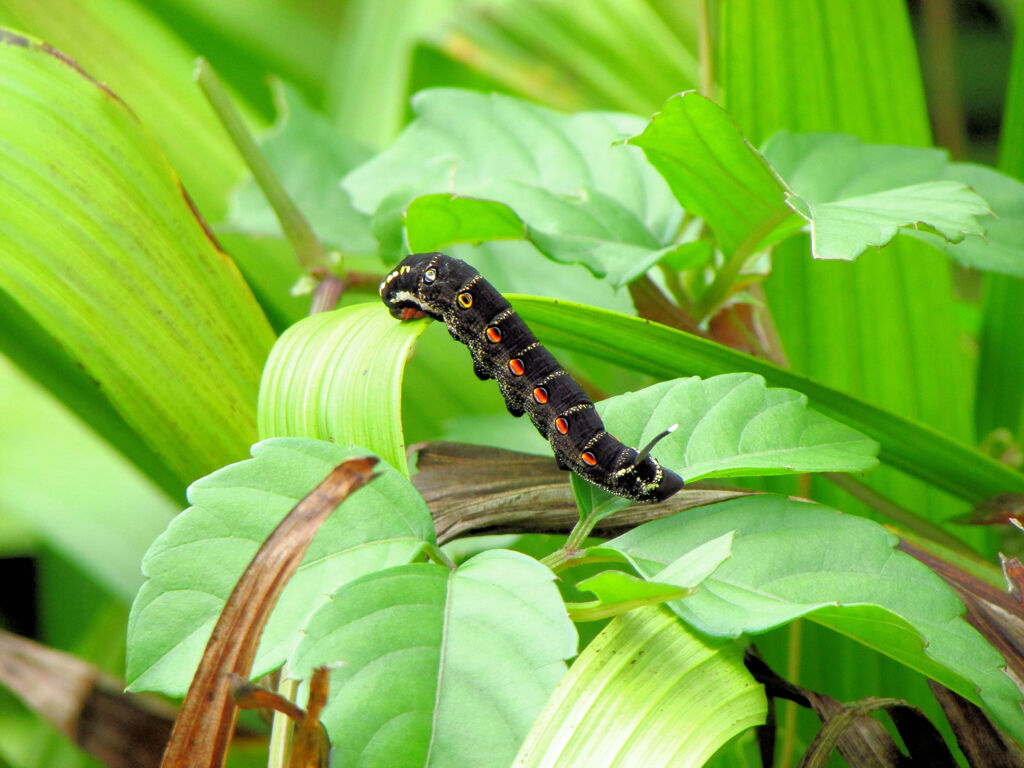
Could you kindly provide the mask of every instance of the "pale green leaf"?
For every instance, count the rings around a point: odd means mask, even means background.
[[[253,445],[253,459],[225,467],[189,487],[190,507],[179,515],[149,549],[142,564],[146,581],[133,604],[128,635],[127,680],[133,689],[184,695],[214,624],[232,590],[256,552],[281,519],[340,462],[367,452],[313,440],[278,438]],[[434,528],[424,501],[407,480],[391,467],[380,464],[381,476],[346,500],[320,528],[298,570],[282,594],[261,637],[261,645],[254,664],[254,675],[272,670],[288,659],[303,635],[306,622],[340,585],[367,573],[408,562],[434,541]]]
[[[154,137],[204,215],[214,220],[223,215],[228,192],[244,175],[244,165],[209,106],[195,86],[192,75],[198,53],[154,14],[152,7],[132,0],[61,0],[59,7],[37,0],[5,0],[0,6],[0,23],[33,34],[72,58],[91,76],[104,83],[122,98]]]
[[[235,267],[213,243],[192,210],[176,176],[136,118],[114,94],[38,42],[0,32],[0,113],[0,140],[6,161],[0,167],[0,195],[6,206],[0,229],[0,288],[64,348],[71,359],[89,375],[132,429],[142,436],[182,485],[242,455],[256,435],[254,406],[261,367],[273,337],[269,325]]]
[[[401,393],[404,364],[415,341],[426,327],[425,323],[401,323],[392,318],[382,303],[373,301],[315,315],[294,324],[274,345],[265,368],[259,396],[259,430],[261,438],[284,436],[313,438],[368,448],[401,472],[408,475],[401,424]]]
[[[381,571],[343,586],[314,616],[298,649],[294,672],[305,677],[317,665],[341,661],[346,663],[332,673],[330,697],[321,717],[332,739],[335,759],[344,764],[387,767],[400,765],[505,767],[509,764],[552,690],[565,673],[565,660],[576,652],[577,636],[548,569],[522,554],[494,549],[474,557],[453,571],[440,565],[414,564]]]
[[[950,181],[948,157],[942,150],[870,144],[844,134],[792,134],[782,130],[767,142],[762,150],[775,169],[788,181],[795,194],[787,201],[810,223],[812,254],[816,258],[853,260],[869,247],[879,248],[890,242],[902,228],[922,229],[937,234],[950,243],[958,243],[971,235],[964,247],[971,247],[980,267],[987,262],[994,268],[1005,263],[995,251],[987,252],[983,238],[986,230],[976,217],[992,214],[989,204],[963,181]]]
[[[679,423],[678,429],[658,444],[655,452],[662,464],[681,473],[688,482],[709,477],[729,477],[831,471],[861,471],[876,465],[877,444],[856,430],[808,408],[806,396],[792,390],[769,388],[762,377],[751,373],[724,374],[702,380],[695,377],[662,382],[635,393],[610,398],[597,405],[608,429],[629,444],[641,445],[672,424]]]
[[[643,576],[659,582],[663,568],[690,550],[735,530],[731,555],[692,596],[670,605],[680,617],[701,631],[720,636],[762,632],[805,615],[917,670],[989,708],[1013,733],[1024,734],[1024,719],[1020,707],[1021,694],[1003,672],[1004,660],[963,618],[964,607],[947,585],[922,563],[895,549],[897,538],[877,524],[814,504],[776,496],[760,495],[720,503],[642,525],[608,544],[629,556]]]
[[[376,215],[377,237],[385,249],[400,251],[403,240],[397,232],[409,201],[423,194],[445,193],[494,201],[507,205],[529,228],[532,240],[549,258],[568,263],[581,263],[616,285],[626,283],[654,264],[673,243],[682,213],[665,184],[638,151],[617,141],[641,129],[642,121],[634,116],[611,113],[583,113],[567,116],[510,97],[439,88],[419,93],[412,102],[417,117],[390,148],[347,176],[344,183],[358,209]]]
[[[546,705],[513,765],[517,768],[608,768],[625,765],[640,765],[649,768],[703,765],[716,750],[736,734],[764,722],[767,707],[762,688],[753,680],[744,666],[738,645],[691,632],[664,608],[642,608],[617,617],[581,653]]]

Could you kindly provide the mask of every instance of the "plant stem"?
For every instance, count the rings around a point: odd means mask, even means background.
[[[283,231],[294,251],[297,259],[306,271],[318,276],[325,272],[330,264],[330,257],[306,220],[283,187],[245,125],[221,82],[206,60],[199,58],[196,68],[196,78],[201,89],[274,210]]]
[[[282,712],[274,710],[273,714],[268,759],[268,768],[286,768],[288,764],[288,759],[294,727],[294,723],[290,717]],[[299,681],[288,677],[287,668],[282,669],[277,693],[290,701],[294,701],[298,691]]]

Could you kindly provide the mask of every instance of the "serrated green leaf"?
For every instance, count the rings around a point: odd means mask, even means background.
[[[853,260],[869,247],[883,247],[903,228],[922,226],[951,243],[959,243],[968,235],[983,236],[986,230],[975,217],[993,213],[987,202],[964,183],[948,180],[948,156],[942,150],[870,144],[849,135],[828,133],[794,134],[782,130],[765,143],[762,153],[796,193],[788,203],[810,223],[814,258]],[[977,236],[973,242],[984,249],[984,240]]]
[[[151,546],[142,564],[147,580],[133,603],[128,634],[127,680],[133,689],[184,695],[215,622],[228,596],[259,547],[288,511],[342,461],[368,452],[314,440],[278,438],[253,445],[253,458],[224,468],[193,484],[188,491],[192,506],[180,514]],[[285,589],[263,633],[253,672],[263,674],[288,659],[302,636],[307,621],[340,585],[367,573],[406,563],[435,541],[431,517],[421,496],[395,469],[381,464],[382,476],[354,494],[321,526],[295,576]]]
[[[964,185],[954,182],[929,182],[858,197],[847,198],[833,203],[793,205],[810,223],[813,258],[853,260],[869,247],[881,247],[887,244],[905,227],[915,228],[922,227],[927,231],[939,234],[951,243],[959,243],[967,235],[984,236],[985,230],[974,217],[992,213],[984,199]]]
[[[0,168],[0,193],[6,208],[0,228],[0,286],[41,328],[54,337],[95,382],[130,427],[142,436],[182,485],[238,457],[255,438],[254,404],[262,364],[273,337],[268,323],[236,269],[210,239],[182,191],[179,180],[131,112],[111,91],[62,59],[53,49],[12,33],[0,32],[0,109],[8,118],[0,122],[0,140],[6,160]]]
[[[510,97],[439,88],[419,93],[412,102],[417,117],[391,147],[347,176],[343,183],[359,210],[376,214],[377,240],[394,250],[401,248],[402,238],[397,232],[407,203],[422,194],[446,193],[504,203],[529,227],[532,241],[550,258],[567,263],[580,263],[617,285],[627,282],[656,262],[673,243],[682,213],[665,184],[639,152],[616,141],[640,129],[642,121],[634,116],[610,113],[561,114]]]
[[[275,344],[265,367],[259,395],[259,429],[261,438],[284,436],[308,437],[350,445],[365,446],[404,474],[408,474],[401,425],[401,388],[405,361],[426,323],[398,323],[381,303],[360,304],[312,316],[293,325]]]
[[[991,207],[994,217],[985,220],[985,238],[966,238],[958,243],[938,243],[950,256],[966,266],[1018,277],[1024,277],[1024,183],[984,166],[965,163],[952,163],[944,171],[945,178],[968,185],[982,196]]]
[[[762,156],[746,141],[732,117],[708,99],[694,92],[687,92],[669,98],[641,134],[630,139],[628,143],[642,148],[653,166],[664,176],[676,198],[689,213],[703,218],[715,234],[724,253],[729,254],[739,251],[750,255],[762,246],[786,233],[796,232],[802,226],[786,203],[786,188]]]
[[[608,768],[621,765],[642,765],[648,768],[702,765],[720,746],[737,734],[764,721],[767,709],[763,691],[744,667],[738,645],[692,633],[664,608],[644,608],[616,617],[580,655],[543,710],[513,765],[517,768]]]
[[[756,496],[725,502],[645,524],[607,544],[627,554],[641,573],[657,582],[663,567],[697,546],[735,530],[731,557],[703,582],[696,594],[670,606],[680,617],[702,631],[722,637],[761,632],[805,615],[913,668],[987,707],[1015,734],[1024,734],[1024,717],[1020,708],[1021,694],[1002,670],[1006,663],[963,618],[963,606],[946,584],[924,565],[894,548],[898,538],[871,521],[841,514],[820,505],[772,496]]]
[[[345,764],[388,767],[399,765],[504,767],[509,764],[547,698],[565,672],[564,660],[576,653],[576,631],[567,616],[551,572],[529,557],[508,551],[494,550],[475,556],[454,571],[439,565],[413,564],[376,573],[343,586],[310,622],[296,656],[295,673],[306,676],[315,666],[341,660],[347,664],[332,673],[331,694],[321,718],[330,733],[336,759]]]
[[[769,388],[761,376],[749,373],[719,375],[706,379],[691,378],[661,382],[638,392],[603,400],[597,407],[609,430],[627,442],[639,432],[633,444],[641,445],[671,424],[678,423],[680,428],[657,445],[656,453],[663,464],[680,472],[688,482],[710,477],[730,477],[830,471],[861,471],[876,465],[877,444],[858,431],[808,408],[806,396],[792,390]]]

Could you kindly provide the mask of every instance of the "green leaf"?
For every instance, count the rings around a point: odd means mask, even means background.
[[[0,356],[0,485],[3,489],[2,529],[6,540],[21,522],[52,548],[74,563],[84,573],[127,605],[142,581],[138,565],[147,547],[179,509],[97,434]],[[10,552],[10,541],[2,541],[0,549]]]
[[[348,253],[373,253],[377,245],[371,231],[369,218],[354,209],[348,195],[339,185],[341,178],[370,155],[366,149],[345,138],[327,117],[314,111],[295,88],[285,83],[277,83],[275,90],[278,118],[270,132],[260,143],[260,148],[274,173],[321,240]],[[226,227],[255,235],[283,236],[277,218],[255,181],[250,177],[234,192]]]
[[[198,52],[153,14],[153,8],[131,0],[64,0],[58,13],[49,3],[32,0],[4,0],[0,12],[0,24],[31,32],[73,59],[93,78],[108,85],[146,126],[183,180],[184,185],[204,215],[214,220],[223,215],[228,190],[244,175],[244,166],[207,102],[195,86],[192,76]]]
[[[224,468],[190,486],[191,507],[180,514],[150,548],[142,564],[147,580],[134,601],[128,632],[127,680],[133,689],[184,695],[214,624],[234,586],[265,539],[284,516],[340,462],[367,451],[312,440],[279,438],[253,445],[253,458]],[[322,525],[298,570],[285,589],[263,633],[253,675],[265,673],[288,659],[303,635],[306,622],[340,585],[367,573],[410,561],[435,540],[431,517],[421,496],[395,469],[381,464],[383,475],[351,497]]]
[[[671,97],[639,136],[629,139],[629,144],[641,147],[654,167],[664,176],[676,197],[688,213],[703,218],[715,233],[722,251],[729,255],[738,252],[749,255],[786,233],[797,231],[802,225],[786,203],[786,188],[765,160],[747,141],[731,116],[708,99],[692,91]]]
[[[584,649],[546,705],[513,765],[517,768],[568,768],[585,765],[589,768],[609,768],[622,765],[642,765],[648,768],[704,765],[708,758],[733,736],[764,721],[767,709],[763,691],[744,666],[738,645],[691,632],[664,608],[643,608],[617,617]]]
[[[423,194],[443,193],[494,201],[507,206],[528,226],[531,240],[547,257],[566,263],[580,263],[616,285],[624,284],[652,266],[673,244],[682,213],[662,180],[636,150],[616,142],[641,128],[642,122],[638,117],[611,113],[582,113],[567,116],[513,98],[439,88],[417,94],[412,103],[417,117],[389,149],[348,175],[343,182],[358,209],[377,214],[378,239],[397,252],[403,239],[395,234],[408,202]],[[423,225],[412,219],[412,230],[419,232]]]
[[[733,373],[701,379],[695,377],[662,382],[639,392],[603,400],[597,407],[609,430],[630,444],[641,445],[675,422],[680,428],[657,445],[656,453],[662,464],[679,471],[687,482],[710,477],[731,477],[831,471],[861,471],[875,466],[878,444],[851,428],[807,407],[807,397],[794,390],[767,388],[763,377],[750,373]]]
[[[255,437],[255,398],[261,367],[273,337],[268,323],[233,264],[216,248],[182,192],[180,182],[129,109],[110,91],[40,43],[0,31],[0,111],[10,117],[0,122],[0,137],[6,160],[0,169],[0,195],[6,206],[0,231],[0,287],[81,366],[131,428],[142,436],[182,485],[239,457]]]
[[[568,607],[570,616],[575,623],[596,621],[620,614],[644,606],[655,605],[685,597],[692,591],[675,585],[643,580],[623,571],[603,571],[576,584],[576,588],[592,592],[598,599],[582,603],[570,603]]]
[[[402,434],[401,397],[404,363],[427,323],[401,323],[392,318],[382,304],[374,302],[355,305],[309,317],[293,325],[275,344],[266,365],[260,389],[258,412],[261,438],[284,436],[313,438],[368,448],[402,473],[408,475]]]
[[[953,244],[964,240],[965,235],[984,236],[985,230],[974,217],[993,213],[986,201],[962,182],[943,180],[949,157],[941,150],[864,143],[851,135],[826,133],[796,134],[782,131],[764,143],[763,154],[796,192],[789,202],[810,224],[814,258],[853,260],[869,247],[883,247],[904,227],[923,227]],[[984,250],[985,242],[978,236],[970,240]]]
[[[407,235],[410,252],[431,252],[456,243],[506,239],[522,239],[526,234],[526,227],[511,209],[500,203],[444,194],[420,196],[410,204],[405,213]]]
[[[924,425],[725,346],[648,321],[577,304],[515,295],[507,297],[542,342],[589,354],[662,379],[693,375],[709,377],[728,372],[747,371],[762,375],[769,384],[805,393],[814,409],[852,427],[880,444],[880,460],[972,502],[1003,492],[1024,489],[1023,475]],[[651,428],[651,435],[673,423],[669,421]]]
[[[931,182],[881,192],[870,195],[848,198],[832,203],[803,205],[805,201],[793,200],[792,204],[810,222],[812,254],[815,258],[853,260],[871,246],[881,247],[889,243],[902,227],[924,228],[936,232],[952,243],[960,242],[967,234],[984,235],[985,231],[974,216],[992,213],[984,200],[964,185],[953,182]]]
[[[340,660],[346,664],[332,673],[331,695],[321,717],[331,737],[335,758],[345,765],[382,766],[410,765],[503,767],[509,764],[552,690],[565,673],[564,661],[576,652],[577,637],[549,570],[530,558],[510,551],[492,550],[471,559],[454,571],[439,565],[413,564],[375,573],[344,586],[314,615],[298,650],[294,671],[306,677],[315,666]]]
[[[995,217],[985,222],[985,238],[966,238],[960,243],[938,243],[950,256],[966,266],[1024,278],[1024,184],[997,171],[980,165],[964,163],[952,163],[945,170],[945,177],[958,183],[966,184],[983,196],[990,206]]]
[[[732,554],[702,585],[694,595],[670,605],[680,617],[704,633],[729,637],[765,631],[804,615],[889,656],[988,707],[1016,735],[1024,734],[1024,717],[1020,709],[1021,694],[1002,670],[1006,663],[963,618],[963,606],[946,584],[923,564],[894,548],[898,538],[871,521],[841,514],[820,505],[773,496],[755,496],[725,502],[643,525],[607,544],[629,556],[641,574],[658,582],[662,568],[699,545],[734,531]]]

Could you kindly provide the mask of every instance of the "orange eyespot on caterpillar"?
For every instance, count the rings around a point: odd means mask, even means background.
[[[379,288],[381,298],[394,318],[409,319],[426,316],[445,323],[452,337],[468,346],[473,359],[473,370],[480,379],[497,379],[508,410],[515,416],[528,415],[541,434],[549,439],[561,468],[578,468],[584,480],[615,494],[643,503],[664,501],[684,486],[681,476],[661,466],[649,453],[658,442],[672,433],[672,428],[662,432],[640,450],[629,447],[605,431],[602,420],[582,388],[543,347],[505,298],[468,263],[437,252],[410,255],[386,275]],[[553,417],[552,408],[564,414]]]

